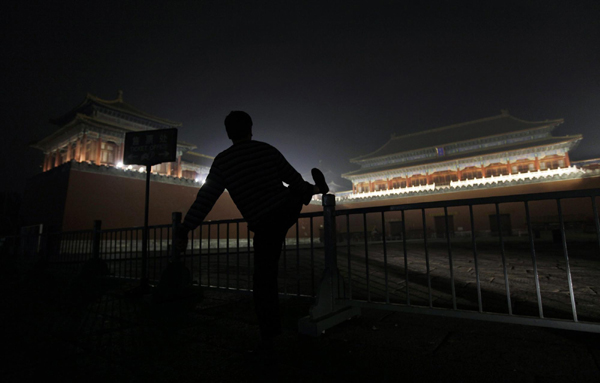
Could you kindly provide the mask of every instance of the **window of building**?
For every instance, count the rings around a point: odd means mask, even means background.
[[[369,192],[369,184],[367,183],[359,183],[357,187],[357,192],[360,193]]]
[[[497,167],[486,169],[486,177],[496,177],[502,175],[508,175],[508,171],[507,167],[501,166],[503,167]]]
[[[535,171],[535,164],[533,163],[529,163],[527,164],[521,164],[513,165],[512,168],[512,172],[515,173],[526,173],[529,171]]]
[[[405,188],[407,184],[406,181],[407,180],[394,180],[392,183],[392,188],[395,189],[401,188]]]
[[[102,142],[101,145],[101,163],[114,165],[115,163],[115,150],[116,144],[115,144],[111,142]]]
[[[411,180],[411,186],[414,186],[427,185],[427,179],[424,177],[413,177]]]
[[[555,169],[565,167],[565,163],[563,159],[554,159],[550,160],[541,160],[540,163],[540,169],[544,170],[547,169]]]
[[[190,170],[183,170],[182,173],[182,178],[195,180],[197,175],[198,174],[194,171]]]
[[[387,190],[387,184],[383,183],[377,183],[379,184],[375,184],[375,191],[383,191]]]
[[[452,181],[457,181],[458,179],[457,175],[455,174],[447,174],[443,175],[438,175],[433,177],[433,184],[434,182],[436,186],[441,186],[450,185],[451,180]]]
[[[92,161],[93,157],[92,158],[93,148],[93,144],[95,144],[94,142],[88,141],[86,142],[85,155],[85,160],[89,162],[90,161]]]
[[[465,180],[471,180],[477,178],[482,178],[481,172],[481,168],[472,167],[471,167],[464,169],[460,174],[460,179]]]

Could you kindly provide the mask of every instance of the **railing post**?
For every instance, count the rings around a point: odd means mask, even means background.
[[[48,227],[48,225],[44,225],[42,228],[41,239],[40,244],[42,255],[41,259],[42,258],[47,262],[51,261],[50,260],[51,252],[52,252],[51,245],[50,233]]]
[[[94,220],[93,233],[92,257],[94,259],[99,259],[100,257],[100,249],[101,231],[102,221],[100,220]]]
[[[309,315],[300,319],[298,324],[300,333],[312,336],[318,336],[328,329],[342,322],[360,314],[360,308],[351,306],[345,296],[343,280],[340,276],[337,266],[337,239],[336,228],[335,195],[331,194],[327,194],[323,196],[324,220],[324,237],[325,269],[317,291],[316,300],[315,304],[311,307]]]
[[[324,219],[324,235],[325,267],[333,270],[337,270],[337,242],[335,204],[335,197],[333,194],[323,195]]]
[[[179,261],[180,257],[179,250],[176,245],[177,239],[177,235],[181,224],[182,216],[182,212],[172,212],[172,217],[171,243],[170,249],[171,251],[171,260],[174,262]]]
[[[182,218],[182,212],[174,212],[172,215],[172,228],[170,249],[171,253],[171,260],[162,273],[158,284],[156,288],[153,292],[153,301],[156,303],[166,303],[165,310],[174,310],[183,309],[187,310],[193,308],[196,303],[202,300],[202,293],[201,289],[194,289],[192,285],[191,272],[181,260],[179,249],[177,247],[177,240]],[[176,306],[169,306],[170,302]]]
[[[98,277],[103,277],[109,275],[109,269],[106,263],[100,257],[101,229],[101,220],[95,220],[94,223],[92,237],[92,258],[84,262],[79,274],[79,281],[83,300],[94,300],[102,296],[106,288],[106,284],[100,281]],[[60,249],[60,241],[58,245]]]

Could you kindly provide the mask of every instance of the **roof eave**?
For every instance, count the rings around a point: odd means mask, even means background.
[[[439,146],[433,145],[435,146],[429,146],[407,151],[384,155],[377,157],[364,158],[370,155],[369,154],[355,158],[350,160],[350,162],[358,164],[363,162],[379,160],[389,157],[413,152],[414,151],[419,151],[438,148]],[[532,128],[525,129],[519,130],[515,130],[514,133],[527,131],[528,130],[535,129],[533,130],[543,129],[556,124],[556,126],[564,122],[564,119],[554,120],[548,121],[548,124],[543,125]],[[500,133],[502,134],[497,134],[479,137],[478,136],[477,140],[506,135],[508,133]],[[394,137],[387,142],[386,144],[376,151],[372,153],[374,153],[380,150],[392,140],[397,138],[406,137],[406,135],[404,136]],[[472,141],[474,140],[463,140],[461,141],[452,142],[452,144]],[[533,123],[546,123],[546,121],[542,121],[540,122],[530,122]],[[461,123],[456,126],[462,125]],[[513,118],[515,117],[509,116]]]
[[[415,164],[407,166],[395,168],[385,169],[381,169],[363,173],[355,174],[351,174],[360,171],[364,169],[359,169],[355,171],[342,174],[341,177],[347,179],[352,180],[348,177],[356,177],[365,176],[365,175],[391,171],[399,169],[408,169],[412,167],[424,166],[429,164]],[[554,143],[549,145],[558,145],[561,144],[572,143],[568,150],[573,150],[579,143],[583,137],[580,133],[579,135],[569,136],[564,136],[565,140]],[[492,153],[484,154],[484,156],[489,156],[500,153],[506,152],[510,152],[523,149],[515,149],[511,150],[499,150]],[[467,159],[472,158],[468,156],[461,158],[450,159],[443,161],[438,162],[440,163],[449,162]],[[544,145],[539,145],[530,147],[525,149],[531,149],[543,147],[548,145],[548,144]],[[472,157],[479,157],[477,154]]]

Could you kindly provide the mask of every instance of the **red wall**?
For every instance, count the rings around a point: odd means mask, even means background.
[[[77,170],[64,165],[33,178],[25,194],[24,203],[26,212],[24,221],[28,224],[51,223],[59,230],[62,221],[62,231],[90,229],[94,220],[101,220],[104,229],[142,226],[144,222],[144,204],[145,180],[141,179]],[[337,210],[365,207],[508,195],[595,188],[600,188],[600,177],[569,180],[467,191],[364,202],[338,202]],[[170,224],[172,212],[178,211],[185,215],[195,198],[198,190],[196,185],[187,186],[152,181],[150,187],[150,225]],[[209,214],[206,220],[220,220],[242,217],[228,194],[224,193]],[[501,213],[510,213],[513,229],[524,228],[525,218],[522,204],[501,205]],[[590,202],[564,201],[563,211],[564,215],[592,214]],[[470,230],[468,208],[449,208],[449,214],[453,215],[455,231],[461,226],[465,231]],[[494,205],[475,207],[476,222],[478,229],[489,226],[489,215],[495,214]],[[530,207],[533,218],[556,213],[556,204],[532,203]],[[406,230],[416,232],[422,229],[420,211],[406,212]],[[435,216],[443,215],[443,209],[427,209],[426,214],[427,226],[430,231],[435,229]],[[367,228],[369,233],[374,226],[381,232],[381,215],[369,214]],[[351,231],[363,231],[362,215],[351,219]],[[310,230],[310,221],[304,218],[300,223],[300,236],[307,236]],[[323,218],[314,218],[313,223],[313,234],[318,237]],[[385,214],[385,222],[401,220],[401,213],[395,212]],[[323,211],[321,205],[308,205],[303,208],[303,212]],[[338,232],[346,232],[345,218],[338,219]],[[221,227],[221,237],[226,236],[226,229]],[[288,236],[296,236],[294,226]],[[215,238],[215,227],[211,237]],[[236,234],[232,227],[231,236]],[[385,230],[391,230],[388,223]],[[244,234],[245,227],[239,227]]]
[[[102,227],[107,229],[144,226],[145,180],[114,176],[73,170],[70,177],[63,223],[63,230],[67,231],[91,228],[94,220],[102,220]],[[180,212],[184,215],[194,201],[199,188],[151,181],[150,188],[149,225],[167,224],[171,222],[172,212]],[[207,218],[212,220],[241,218],[240,214],[227,193],[224,192]]]
[[[144,222],[145,180],[72,170],[68,186],[63,223],[63,230],[68,231],[86,229],[91,228],[94,220],[101,220],[103,229],[143,226]],[[167,224],[171,223],[171,212],[181,212],[184,216],[195,199],[199,188],[151,181],[150,190],[149,225]],[[242,218],[240,213],[226,191],[218,200],[206,219],[211,220],[220,220]],[[302,211],[318,211],[323,209],[320,205],[308,205]]]
[[[600,188],[600,177],[549,182],[542,183],[447,193],[399,198],[375,201],[354,202],[350,203],[342,201],[337,204],[337,210],[363,208],[375,206],[398,205],[416,203],[513,195],[562,191],[596,188]],[[572,199],[562,201],[563,216],[567,219],[578,219],[584,215],[590,219],[594,216],[590,199]],[[510,214],[513,231],[525,230],[526,225],[526,218],[524,204],[520,203],[500,204],[500,214]],[[530,202],[530,214],[533,222],[551,219],[558,220],[549,216],[557,216],[557,204],[553,201]],[[482,205],[474,207],[474,217],[476,230],[490,230],[490,215],[496,215],[495,205]],[[455,232],[460,228],[464,231],[471,231],[469,207],[448,208],[448,214],[453,216]],[[416,234],[422,233],[422,220],[421,211],[405,211],[406,232],[412,231]],[[426,210],[426,225],[430,233],[435,231],[435,217],[444,215],[443,208]],[[382,229],[381,214],[367,214],[367,232],[370,233],[374,227],[381,233]],[[362,232],[364,228],[362,215],[350,217],[350,232]],[[402,217],[400,212],[385,213],[385,221],[401,221]],[[346,232],[346,222],[344,218],[338,220],[338,232]],[[390,225],[386,224],[386,230],[389,235]]]

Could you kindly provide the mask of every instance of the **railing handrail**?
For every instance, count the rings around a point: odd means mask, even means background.
[[[596,188],[594,189],[587,189],[556,192],[551,192],[502,196],[485,197],[466,199],[448,200],[424,202],[389,205],[372,207],[340,209],[335,211],[337,215],[357,214],[377,212],[412,210],[417,210],[429,208],[436,208],[491,204],[502,203],[511,203],[562,199],[591,197],[600,196],[600,189]]]

